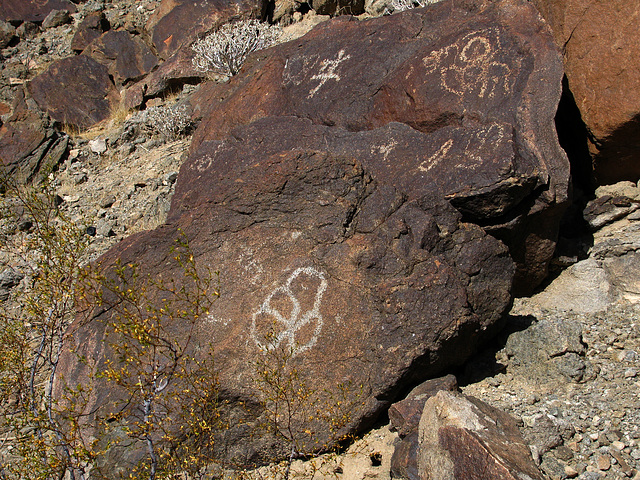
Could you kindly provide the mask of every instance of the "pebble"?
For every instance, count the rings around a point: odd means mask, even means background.
[[[596,464],[598,469],[602,471],[610,470],[611,466],[611,460],[609,456],[607,455],[598,455],[596,458]]]

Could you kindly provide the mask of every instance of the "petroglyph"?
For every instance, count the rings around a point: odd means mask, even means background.
[[[345,55],[345,50],[340,50],[334,60],[324,59],[320,64],[320,71],[311,77],[311,80],[319,80],[320,82],[314,89],[310,90],[309,94],[306,98],[312,98],[325,84],[328,80],[332,79],[338,81],[340,80],[340,76],[336,72],[338,65],[352,57],[349,55]]]
[[[483,128],[479,129],[459,142],[455,150],[457,159],[462,160],[456,164],[456,168],[463,168],[467,169],[475,167],[482,164],[484,156],[489,157],[491,156],[487,149],[495,150],[506,139],[507,125],[495,123]],[[418,169],[426,173],[443,161],[456,142],[452,139],[448,139],[435,153],[420,163]]]
[[[500,47],[500,38],[498,30],[494,28],[470,33],[457,42],[430,53],[423,61],[427,74],[435,74],[440,76],[440,84],[446,90],[456,95],[461,96],[473,93],[481,98],[493,98],[497,92],[510,95],[515,76],[511,72],[511,68],[498,60],[497,52]],[[519,68],[519,64],[514,67]]]
[[[422,171],[427,172],[440,163],[445,157],[453,145],[453,140],[449,138],[439,149],[436,153],[423,161],[417,168]]]
[[[374,154],[377,152],[383,155],[384,160],[387,161],[388,157],[391,152],[398,144],[397,140],[390,138],[385,144],[377,146],[373,146],[371,149],[371,153]]]
[[[257,346],[264,351],[278,348],[283,341],[296,355],[309,349],[315,345],[323,325],[323,320],[320,312],[320,308],[323,295],[327,287],[327,281],[324,274],[312,267],[303,267],[295,270],[289,277],[284,285],[275,289],[264,301],[260,307],[252,316],[251,335]],[[259,334],[258,319],[263,316],[283,329],[274,333],[274,337],[267,340]],[[315,287],[315,295],[312,291],[313,305],[305,311],[300,300],[294,292],[292,287],[293,283],[303,291]],[[290,313],[285,313],[273,305],[277,301],[291,307]],[[303,334],[309,337],[309,329],[304,329],[308,325],[313,331],[307,341],[302,344],[296,339]]]

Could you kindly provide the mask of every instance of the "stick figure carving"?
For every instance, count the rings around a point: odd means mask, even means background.
[[[251,336],[258,347],[263,351],[278,348],[283,341],[291,348],[295,355],[304,352],[315,345],[323,325],[323,321],[320,311],[320,307],[323,295],[327,287],[327,281],[324,274],[312,267],[303,267],[295,270],[289,277],[284,285],[277,288],[266,298],[258,310],[252,314]],[[258,319],[263,316],[273,321],[281,330],[277,331],[272,341],[265,345],[265,339],[260,337],[258,330]],[[296,338],[307,324],[314,329],[310,337],[304,344],[299,344]],[[294,286],[302,291],[306,290],[306,302],[297,297]],[[287,304],[291,307],[289,313],[283,312],[284,308],[274,306],[276,302]]]

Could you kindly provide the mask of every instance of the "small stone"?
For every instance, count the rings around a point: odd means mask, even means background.
[[[607,455],[598,455],[596,458],[596,463],[597,467],[599,470],[604,471],[608,470],[611,466],[611,460],[609,456]]]
[[[569,478],[573,478],[577,477],[579,473],[578,472],[576,469],[569,465],[566,465],[564,468],[566,477]]]
[[[100,138],[89,141],[89,146],[92,152],[100,155],[106,152],[107,148],[107,145],[105,139]]]
[[[636,377],[638,372],[636,368],[629,368],[625,370],[624,375],[625,378],[632,378]]]
[[[625,447],[626,446],[624,442],[618,441],[614,441],[613,443],[612,441],[612,446],[619,451],[622,451]]]
[[[564,480],[566,477],[565,469],[555,458],[549,455],[544,455],[540,467],[542,471],[546,474],[553,480]]]
[[[97,222],[96,229],[96,234],[105,237],[109,237],[115,235],[113,228],[113,224],[105,219],[101,219]]]
[[[116,197],[112,194],[108,194],[104,196],[101,198],[99,205],[102,208],[110,208],[116,201]]]

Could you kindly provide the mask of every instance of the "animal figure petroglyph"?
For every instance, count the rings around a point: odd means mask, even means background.
[[[455,43],[432,52],[422,60],[428,74],[439,74],[441,86],[447,91],[459,96],[474,94],[481,98],[493,98],[498,90],[505,94],[511,94],[513,77],[510,66],[497,60],[496,49],[500,44],[500,38],[496,28],[469,33]]]
[[[251,335],[256,344],[261,350],[266,351],[278,348],[284,340],[295,356],[296,355],[309,349],[315,345],[323,325],[323,321],[320,311],[320,307],[323,295],[327,287],[327,281],[324,274],[312,267],[303,267],[295,270],[289,277],[284,285],[275,289],[264,301],[260,307],[252,316]],[[304,312],[301,303],[292,290],[292,285],[295,281],[302,289],[308,288],[305,276],[307,281],[311,280],[312,285],[317,284],[312,307]],[[283,329],[279,331],[268,341],[259,335],[257,321],[262,316],[272,319]],[[312,326],[315,322],[313,333],[308,341],[303,344],[299,344],[296,339],[296,335],[307,325]],[[279,297],[289,301],[291,308],[289,315],[284,314],[272,305],[273,300]]]
[[[479,165],[484,161],[483,156],[488,154],[487,149],[495,150],[500,143],[505,140],[507,127],[504,124],[494,123],[476,131],[471,135],[459,141],[458,148],[454,151],[461,152],[456,158],[464,159],[461,163],[456,164],[456,168],[474,168]],[[448,139],[435,153],[424,160],[418,165],[418,169],[424,172],[428,172],[443,161],[456,142],[452,139]]]

